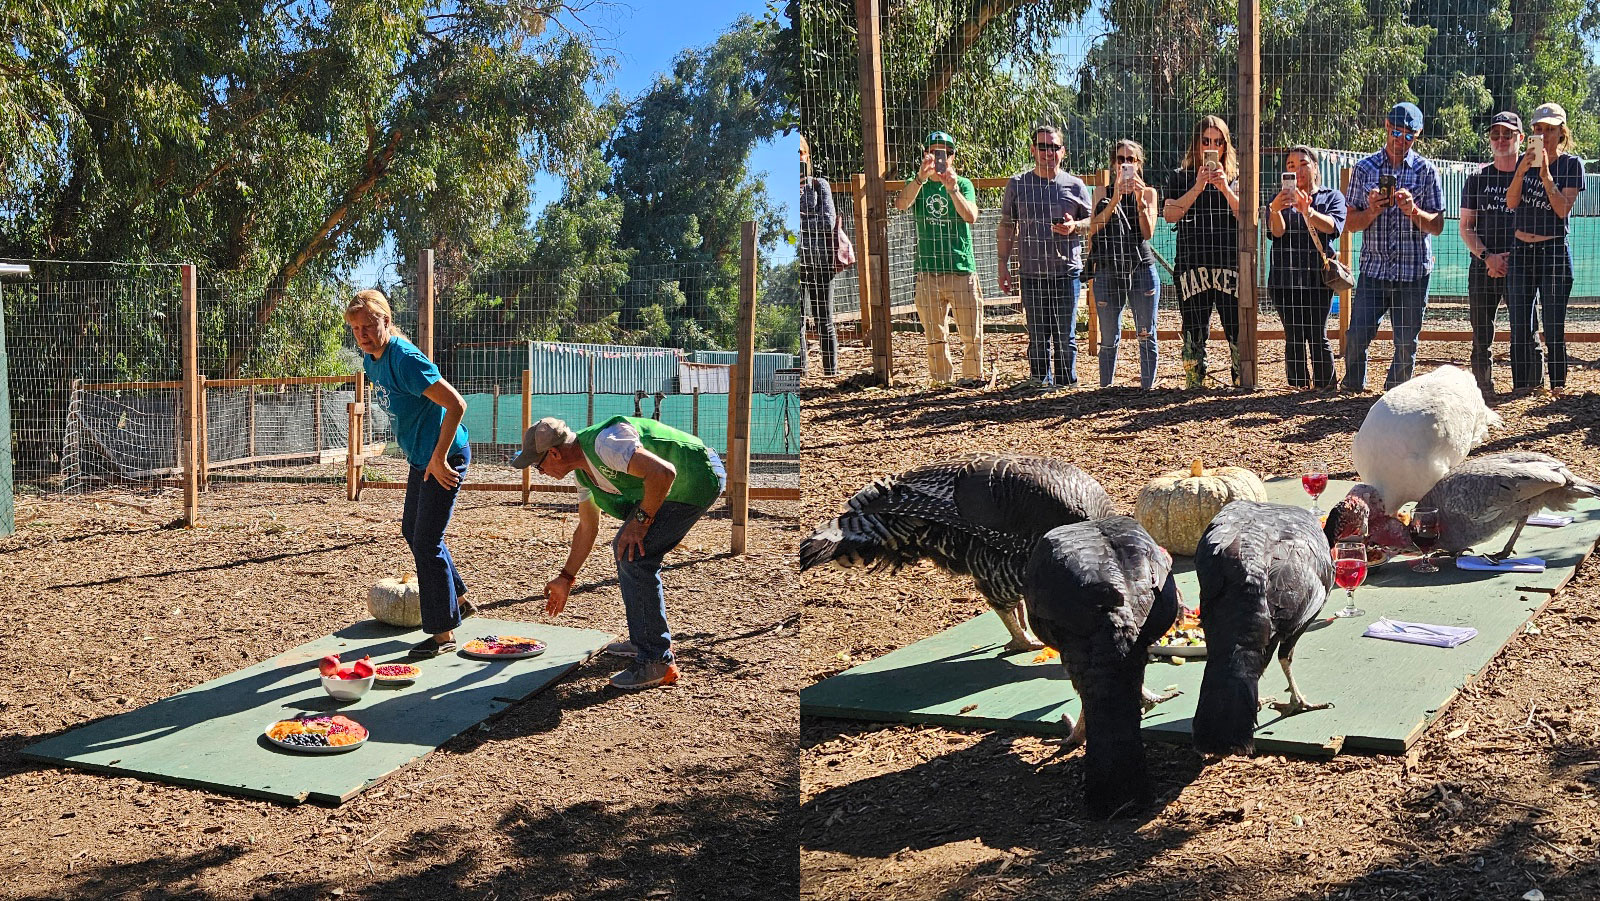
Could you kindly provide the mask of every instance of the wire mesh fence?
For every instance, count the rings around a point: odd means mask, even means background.
[[[881,137],[886,168],[889,293],[896,314],[952,315],[957,300],[935,302],[933,288],[951,274],[972,275],[989,321],[1044,334],[1078,346],[1090,358],[1106,353],[1052,323],[1094,303],[1137,332],[1149,321],[1177,333],[1228,328],[1237,308],[1237,219],[1255,208],[1260,331],[1280,341],[1286,325],[1301,343],[1372,299],[1323,291],[1323,255],[1345,253],[1357,278],[1412,286],[1427,308],[1384,309],[1405,328],[1468,336],[1474,306],[1498,325],[1502,353],[1513,325],[1547,326],[1540,353],[1556,356],[1567,323],[1574,343],[1600,340],[1600,206],[1586,160],[1597,155],[1594,48],[1600,22],[1574,5],[1420,4],[1262,3],[1258,20],[1259,66],[1252,74],[1258,117],[1240,118],[1240,6],[1207,0],[1156,3],[1064,0],[1022,5],[877,3],[878,55],[858,39],[873,32],[851,3],[799,0],[798,9],[800,111],[815,174],[829,182],[844,231],[860,249],[865,221],[855,195],[874,126],[863,124],[861,72],[881,70]],[[845,325],[859,315],[861,265],[833,279],[833,313]],[[1246,197],[1241,152],[1254,145],[1258,193]],[[1213,345],[1211,372],[1227,382],[1228,346]],[[1183,354],[1186,376],[1194,376],[1199,351],[1179,341],[1169,350]],[[1511,183],[1526,186],[1525,202],[1508,203]],[[1033,362],[1029,374],[1049,381],[1060,375]],[[1070,276],[1075,292],[1039,289]],[[1253,145],[1237,129],[1254,120]],[[964,348],[952,337],[948,351],[959,360]],[[1494,124],[1502,110],[1520,118]]]
[[[738,266],[635,267],[620,280],[611,272],[505,270],[437,281],[431,310],[433,355],[442,373],[469,401],[465,422],[476,458],[468,484],[521,483],[521,472],[506,465],[520,446],[526,406],[532,419],[555,414],[580,427],[619,414],[649,416],[696,434],[721,451],[727,451],[729,376],[738,321]],[[108,487],[146,492],[180,484],[184,432],[182,294],[177,268],[44,264],[4,286],[16,477],[27,491],[73,493]],[[200,479],[210,489],[233,482],[266,481],[344,485],[353,447],[369,481],[404,484],[408,467],[391,432],[384,404],[365,394],[359,421],[350,416],[362,360],[342,315],[353,288],[340,280],[250,281],[228,274],[201,273],[196,302]],[[798,485],[798,399],[784,373],[795,364],[792,354],[775,349],[756,358],[751,431],[755,487]],[[791,297],[757,309],[759,345],[792,351],[798,344],[798,315]],[[421,277],[388,286],[398,329],[418,339]],[[362,429],[352,442],[352,421]]]

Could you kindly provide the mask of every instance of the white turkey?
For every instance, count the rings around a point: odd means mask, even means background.
[[[1440,546],[1455,554],[1484,542],[1510,524],[1515,526],[1504,547],[1498,553],[1485,555],[1496,561],[1510,557],[1527,517],[1542,510],[1565,511],[1583,497],[1600,497],[1600,485],[1573,473],[1561,460],[1540,452],[1512,451],[1469,458],[1454,468],[1419,501],[1418,508],[1431,506],[1439,510]]]
[[[1251,754],[1259,702],[1259,682],[1275,649],[1288,683],[1289,701],[1267,700],[1285,716],[1332,705],[1307,702],[1295,681],[1290,667],[1297,642],[1320,612],[1335,581],[1330,549],[1336,541],[1360,534],[1368,513],[1358,497],[1348,496],[1332,507],[1324,527],[1304,508],[1250,501],[1232,501],[1215,516],[1202,536],[1194,559],[1200,590],[1200,614],[1207,645],[1207,659],[1192,726],[1194,748],[1206,754]]]
[[[1417,500],[1486,438],[1490,429],[1504,424],[1499,416],[1487,407],[1472,375],[1448,364],[1409,380],[1385,392],[1369,410],[1352,443],[1352,459],[1360,480],[1378,490],[1385,511],[1392,513],[1406,503]]]
[[[1027,566],[1023,589],[1028,618],[1036,634],[1058,652],[1083,706],[1073,732],[1073,743],[1086,740],[1084,782],[1086,805],[1093,816],[1106,817],[1129,804],[1148,800],[1149,791],[1140,726],[1145,697],[1143,678],[1149,647],[1172,626],[1179,612],[1180,597],[1171,572],[1172,558],[1135,520],[1121,515],[1051,529],[1036,545]]]
[[[1030,554],[1045,533],[1056,527],[1112,515],[1111,498],[1096,480],[1074,465],[1045,458],[980,454],[925,466],[877,480],[848,500],[846,512],[818,527],[800,546],[801,571],[832,561],[839,566],[897,570],[926,557],[950,572],[972,575],[983,596],[1000,617],[1012,637],[1006,649],[1016,651],[1043,647],[1028,637],[1021,613],[1023,571]]]

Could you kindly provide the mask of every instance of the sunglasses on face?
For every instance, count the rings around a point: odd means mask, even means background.
[[[1037,150],[1044,152],[1058,152],[1062,149],[1062,145],[1051,143],[1037,143],[1034,145]]]
[[[1202,146],[1212,146],[1221,147],[1226,145],[1225,140],[1220,138],[1214,139],[1207,137],[1202,137],[1201,142]]]
[[[1118,155],[1114,158],[1117,163],[1137,163],[1141,162],[1139,159],[1133,156],[1125,155]]]
[[[1506,131],[1492,131],[1489,136],[1491,140],[1508,140],[1512,139],[1516,136],[1516,132]]]
[[[1407,141],[1414,141],[1416,138],[1416,134],[1408,131],[1397,129],[1391,129],[1390,134],[1396,138],[1402,138]]]

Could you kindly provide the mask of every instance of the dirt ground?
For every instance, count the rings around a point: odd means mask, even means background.
[[[376,580],[411,568],[398,528],[402,492],[372,490],[352,504],[338,487],[229,485],[205,495],[200,529],[164,529],[179,514],[181,496],[108,494],[82,499],[20,499],[18,534],[0,541],[0,594],[16,619],[0,660],[0,896],[9,898],[384,899],[764,898],[795,894],[798,690],[808,676],[797,645],[796,504],[753,504],[746,558],[728,556],[730,521],[720,504],[667,559],[668,603],[683,677],[673,686],[626,695],[606,685],[616,660],[601,657],[480,729],[470,730],[341,807],[286,806],[140,780],[46,767],[19,759],[21,748],[86,722],[144,705],[365,618],[365,591]],[[447,536],[471,594],[487,615],[543,624],[542,586],[561,567],[576,516],[571,501],[519,507],[507,493],[465,493]],[[559,625],[626,632],[619,593],[602,545],[588,563]]]
[[[1600,642],[1600,569],[1594,558],[1404,757],[1347,752],[1328,762],[1267,755],[1206,765],[1189,747],[1147,744],[1159,802],[1136,817],[1107,822],[1088,820],[1081,807],[1081,750],[1062,754],[1055,740],[1004,733],[804,718],[801,727],[801,896],[814,899],[1011,898],[1154,899],[1251,898],[1516,899],[1535,888],[1551,899],[1600,899]],[[1348,442],[1377,394],[1289,393],[1284,386],[1281,342],[1264,342],[1260,391],[1182,393],[1176,342],[1165,342],[1157,391],[1125,387],[1040,393],[1006,386],[1025,374],[1022,335],[989,336],[1002,370],[994,388],[926,390],[921,336],[896,334],[896,389],[864,388],[847,380],[812,379],[804,396],[803,520],[808,529],[838,512],[847,498],[871,479],[956,453],[982,449],[1047,454],[1076,463],[1098,477],[1126,512],[1145,480],[1197,458],[1271,474],[1291,473],[1308,456],[1326,456],[1339,477],[1352,477]],[[825,568],[802,575],[801,647],[808,680],[819,680],[964,621],[986,609],[970,580],[923,566],[892,577]],[[1575,367],[1568,397],[1503,398],[1495,404],[1509,426],[1493,434],[1484,449],[1528,448],[1553,453],[1592,477],[1600,473],[1600,371]],[[1424,343],[1421,368],[1468,359],[1465,344]],[[1136,350],[1126,341],[1116,385],[1137,385]],[[855,344],[841,354],[846,373],[868,368],[867,352]],[[1079,378],[1097,385],[1093,352],[1079,355]],[[1381,385],[1388,343],[1374,344],[1373,379]],[[1575,357],[1592,362],[1600,348],[1575,344]],[[1220,341],[1211,344],[1212,364],[1228,359]],[[1502,356],[1498,374],[1504,391],[1510,378]]]

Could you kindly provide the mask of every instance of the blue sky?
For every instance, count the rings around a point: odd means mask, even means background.
[[[712,43],[743,13],[758,18],[767,12],[765,0],[680,0],[672,2],[637,1],[629,3],[601,3],[582,14],[583,22],[591,28],[600,55],[613,57],[616,64],[607,82],[594,94],[598,99],[613,89],[630,100],[647,90],[658,76],[669,72],[673,58],[684,49],[703,47]],[[752,155],[751,172],[770,181],[769,194],[775,203],[785,208],[791,231],[798,230],[797,136],[790,134],[758,145]],[[533,182],[534,203],[530,207],[530,224],[546,204],[561,197],[562,180],[551,175],[540,175]],[[355,280],[363,284],[375,277],[377,269],[393,257],[389,247],[356,269]],[[781,262],[793,257],[793,250],[785,245],[774,258]]]

